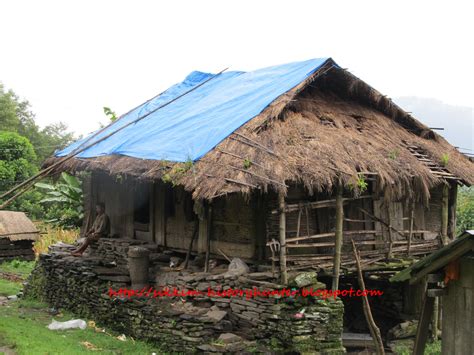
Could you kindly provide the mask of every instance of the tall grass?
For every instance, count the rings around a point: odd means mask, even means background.
[[[41,230],[41,237],[34,244],[33,248],[36,255],[48,252],[48,247],[59,242],[73,244],[79,236],[79,229],[64,229],[52,226],[47,224],[41,223],[36,226]]]

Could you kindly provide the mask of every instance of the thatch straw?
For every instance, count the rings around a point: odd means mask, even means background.
[[[23,212],[7,211],[0,211],[0,238],[6,238],[12,241],[23,240],[37,240],[39,237],[39,232],[36,227],[30,219]]]
[[[410,152],[409,147],[415,146],[430,158],[435,165],[452,174],[468,186],[474,182],[474,164],[440,136],[419,122],[365,83],[346,71],[332,66],[333,62],[329,60],[320,70],[307,80],[278,98],[259,115],[241,127],[201,159],[193,164],[138,159],[122,156],[109,156],[90,159],[73,159],[59,170],[99,170],[113,175],[124,174],[148,180],[160,179],[184,186],[197,199],[210,199],[230,193],[238,192],[248,194],[256,187],[264,192],[270,189],[286,192],[285,183],[302,183],[308,190],[310,194],[327,189],[332,190],[338,182],[357,188],[357,180],[360,173],[369,173],[377,177],[379,190],[388,198],[396,199],[408,196],[426,201],[429,197],[429,189],[444,181],[438,176],[433,174],[427,165],[418,159]],[[45,165],[52,164],[57,158],[50,158]]]

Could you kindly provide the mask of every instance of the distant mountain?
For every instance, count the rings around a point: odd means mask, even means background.
[[[441,131],[435,130],[456,147],[460,147],[460,151],[467,153],[474,154],[474,108],[470,107],[455,106],[446,104],[439,100],[431,98],[413,97],[400,97],[393,100],[407,112],[411,112],[414,117],[429,127],[440,127],[445,129]]]

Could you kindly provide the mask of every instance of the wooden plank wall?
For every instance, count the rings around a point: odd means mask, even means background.
[[[460,279],[455,281],[450,281],[448,285],[448,291],[447,295],[443,297],[442,322],[442,354],[451,354],[455,355],[474,354],[474,339],[473,335],[474,323],[474,257],[461,257],[460,264]]]
[[[195,216],[193,210],[193,202],[190,193],[179,187],[172,188],[171,186],[166,185],[161,191],[164,192],[164,196],[158,201],[159,205],[155,204],[155,219],[162,219],[165,224],[165,243],[158,243],[161,245],[172,248],[183,250],[187,250],[193,233]],[[157,228],[155,231],[155,241],[160,241],[160,232]],[[197,239],[193,245],[193,250],[197,251]],[[163,204],[162,200],[164,200],[164,209]]]
[[[98,202],[103,202],[106,206],[106,212],[110,219],[111,225],[111,235],[116,235],[122,238],[133,238],[133,203],[131,182],[124,179],[118,179],[102,173],[93,173],[91,177],[92,181],[92,194],[93,206]]]
[[[218,248],[222,250],[227,256],[239,256],[243,258],[253,258],[256,253],[256,233],[255,204],[254,200],[250,198],[246,200],[242,195],[238,194],[228,196],[216,199],[213,203],[212,208],[211,245],[211,253],[219,254]]]

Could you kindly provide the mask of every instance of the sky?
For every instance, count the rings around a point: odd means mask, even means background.
[[[433,98],[450,105],[474,107],[474,96],[471,85],[474,81],[474,22],[472,18],[474,3],[470,1],[309,1],[288,0],[190,1],[125,1],[89,0],[47,1],[0,0],[0,82],[30,102],[40,125],[63,121],[75,132],[84,134],[99,128],[99,123],[107,120],[103,112],[104,105],[122,114],[180,81],[192,70],[215,72],[227,67],[231,70],[250,70],[272,65],[321,57],[331,57],[339,64],[389,97],[413,96]]]

